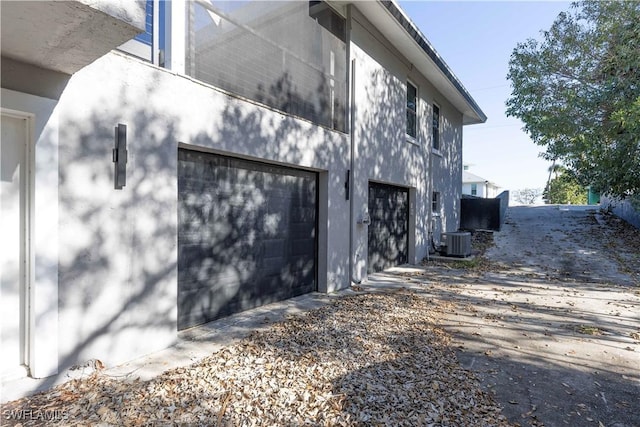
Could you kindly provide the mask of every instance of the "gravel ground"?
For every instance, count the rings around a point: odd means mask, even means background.
[[[509,426],[490,394],[482,391],[474,374],[462,368],[451,348],[449,336],[437,327],[437,315],[445,309],[432,300],[401,287],[398,291],[357,294],[338,298],[325,307],[273,324],[191,366],[171,370],[150,381],[110,377],[100,371],[86,378],[71,381],[44,393],[8,403],[1,408],[2,422],[11,425],[49,425],[43,418],[54,416],[60,425],[216,425],[220,426],[295,425],[492,426]],[[26,420],[7,419],[26,415],[22,410],[29,410]]]
[[[404,273],[413,283],[422,284],[435,300],[452,302],[452,308],[442,313],[438,325],[452,335],[458,358],[463,366],[474,371],[487,391],[493,394],[508,420],[523,427],[548,426],[639,427],[640,420],[640,231],[615,217],[591,208],[571,206],[540,206],[536,207],[510,207],[503,231],[494,234],[494,245],[488,244],[485,256],[472,261],[432,263],[422,272]]]

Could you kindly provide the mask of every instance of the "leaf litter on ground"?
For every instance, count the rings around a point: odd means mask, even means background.
[[[2,405],[3,413],[18,413],[22,410],[54,412],[65,415],[58,425],[202,425],[223,426],[294,425],[333,426],[385,425],[392,426],[510,426],[491,395],[483,391],[473,373],[462,368],[456,358],[449,336],[437,327],[438,303],[404,288],[394,292],[358,294],[337,298],[326,306],[272,325],[266,330],[257,331],[192,365],[170,370],[149,381],[110,377],[100,370],[88,377],[70,381],[45,392]],[[45,421],[36,419],[4,420],[8,425],[46,425]]]

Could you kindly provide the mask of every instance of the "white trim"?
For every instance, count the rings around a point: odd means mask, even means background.
[[[29,138],[31,143],[28,149],[31,164],[29,168],[29,240],[28,244],[29,280],[28,340],[26,345],[29,369],[31,376],[40,378],[56,374],[58,369],[58,253],[58,121],[55,109],[57,101],[6,89],[1,89],[1,111],[30,118]],[[47,213],[36,216],[36,212]]]
[[[407,135],[404,136],[406,136],[405,141],[410,144],[417,146],[419,146],[421,145],[416,138],[412,138]]]
[[[170,2],[165,2],[165,68],[169,69],[175,73],[185,75],[186,42],[187,34],[186,19],[187,17],[185,0],[173,0]]]
[[[160,27],[161,29],[159,20],[160,14],[160,0],[154,0],[153,6],[152,27],[152,43],[151,62],[155,65],[160,66]],[[146,28],[146,19],[145,21],[145,30]],[[146,13],[146,6],[145,11]]]
[[[26,170],[20,182],[20,191],[24,191],[24,209],[21,213],[24,217],[25,222],[20,232],[20,256],[24,255],[24,262],[21,261],[19,277],[22,282],[19,287],[20,321],[19,326],[20,344],[20,365],[24,365],[28,371],[30,367],[31,339],[31,331],[33,323],[33,314],[31,309],[32,293],[32,286],[34,279],[34,259],[31,242],[31,238],[33,234],[34,202],[34,154],[33,130],[34,115],[9,108],[0,107],[0,115],[24,121],[24,140],[20,142],[25,145],[23,161],[25,161]]]

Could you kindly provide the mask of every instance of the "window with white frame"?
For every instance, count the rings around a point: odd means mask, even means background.
[[[434,104],[432,111],[432,148],[435,150],[440,150],[440,111],[438,106]]]
[[[406,136],[414,141],[417,137],[417,88],[411,82],[407,81],[406,98],[407,96],[406,105]]]
[[[471,186],[471,195],[476,196],[477,194],[477,185],[476,183],[472,183]]]

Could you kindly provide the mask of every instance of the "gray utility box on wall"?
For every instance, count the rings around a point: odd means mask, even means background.
[[[471,253],[471,232],[451,232],[449,233],[444,233],[446,245],[446,256],[463,257],[468,257]]]

